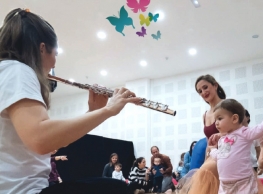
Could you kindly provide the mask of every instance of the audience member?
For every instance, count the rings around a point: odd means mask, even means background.
[[[129,182],[128,189],[129,194],[141,194],[146,192],[144,191],[148,192],[151,187],[151,186],[149,183],[149,170],[146,166],[146,162],[144,158],[142,157],[138,157],[134,162],[133,167],[132,167],[128,178]]]
[[[120,163],[116,163],[115,165],[115,169],[112,174],[112,178],[124,181],[126,182],[126,180],[123,176],[123,174],[121,170],[122,169],[122,165]]]
[[[109,163],[106,164],[103,171],[102,177],[107,178],[105,177],[112,178],[112,174],[115,168],[115,164],[119,162],[118,159],[118,155],[116,153],[112,153],[110,156]]]
[[[207,145],[207,139],[206,137],[201,139],[195,144],[195,146],[192,152],[192,156],[190,164],[190,170],[194,169],[199,168],[201,167],[205,160],[206,151]]]
[[[196,142],[197,141],[193,141],[190,146],[190,147],[189,151],[185,153],[184,158],[184,164],[183,168],[181,172],[181,176],[183,177],[184,176],[189,172],[190,168],[190,164],[193,150],[195,146]]]
[[[161,164],[164,166],[165,170],[161,168],[160,171],[163,175],[162,187],[162,191],[163,193],[170,189],[174,190],[175,188],[172,182],[172,173],[173,167],[172,165],[169,157],[163,154],[160,154],[159,152],[159,148],[156,146],[152,146],[151,149],[151,155],[152,153],[151,162],[151,171],[153,174],[153,175],[157,172],[153,169],[152,168],[154,164],[154,156],[156,155],[160,155],[161,160]]]
[[[183,168],[184,162],[182,161],[180,161],[177,168],[176,167],[176,171],[174,171],[173,176],[176,181],[179,181],[180,180],[182,176],[181,177],[181,172]]]
[[[164,166],[161,163],[161,159],[159,155],[155,155],[154,158],[154,163],[153,161],[154,165],[152,167],[156,172],[153,177],[153,192],[157,192],[160,193],[162,189],[163,174],[160,172],[160,168],[161,169],[165,170]]]

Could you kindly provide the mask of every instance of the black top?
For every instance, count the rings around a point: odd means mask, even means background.
[[[105,165],[103,172],[102,177],[106,178],[109,177],[107,178],[112,178],[112,174],[114,170],[114,165],[110,166],[110,163],[109,163]]]

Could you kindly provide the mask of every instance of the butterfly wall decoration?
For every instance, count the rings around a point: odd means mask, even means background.
[[[127,6],[130,7],[133,12],[136,13],[140,10],[143,12],[145,12],[148,7],[146,7],[150,4],[150,0],[127,0]]]
[[[132,18],[128,17],[128,13],[125,9],[123,5],[120,10],[119,17],[119,18],[115,16],[110,16],[105,19],[108,19],[110,23],[114,26],[115,26],[116,31],[120,33],[124,36],[126,35],[123,32],[125,26],[130,26],[130,25],[134,28],[135,28],[133,24],[133,22]]]
[[[148,16],[150,21],[158,22],[157,21],[158,17],[159,19],[159,14],[158,13],[154,15],[150,12],[149,12]]]
[[[148,16],[146,17],[142,14],[139,15],[140,23],[142,25],[146,24],[144,25],[148,26],[150,25],[150,17]]]
[[[148,35],[146,33],[146,28],[145,30],[144,26],[141,27],[141,33],[140,31],[135,33],[140,37],[140,36],[144,37],[144,35]]]
[[[157,39],[161,39],[161,35],[160,30],[159,32],[158,30],[156,35],[154,34],[150,35],[154,38],[153,39],[159,40]]]

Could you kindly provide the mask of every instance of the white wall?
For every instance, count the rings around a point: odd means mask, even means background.
[[[152,80],[144,79],[127,82],[125,86],[136,93],[138,96],[163,103],[168,104],[170,109],[174,109],[178,112],[175,117],[134,105],[130,104],[126,106],[122,112],[118,115],[109,119],[91,132],[90,134],[100,135],[106,137],[133,141],[135,148],[136,157],[145,156],[148,166],[151,154],[149,150],[152,145],[156,145],[160,148],[160,152],[169,155],[175,168],[178,163],[180,154],[188,150],[192,141],[205,137],[203,133],[203,126],[202,115],[209,107],[199,96],[195,90],[194,84],[197,77],[204,74],[212,74],[224,89],[228,98],[234,98],[241,102],[246,109],[248,109],[251,115],[251,125],[257,124],[263,120],[263,59],[257,60],[208,69],[165,78]],[[51,118],[58,119],[71,118],[83,114],[87,111],[87,101],[88,93],[75,95],[52,100],[49,114]]]

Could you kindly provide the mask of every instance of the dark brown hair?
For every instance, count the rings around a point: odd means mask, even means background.
[[[119,161],[119,158],[117,154],[118,153],[113,153],[110,155],[109,162],[111,167],[113,165],[111,160],[112,158],[112,157],[116,156],[117,158],[116,165]]]
[[[203,75],[197,78],[197,79],[195,83],[195,88],[197,92],[198,92],[196,87],[199,81],[204,80],[212,84],[213,86],[215,85],[219,86],[217,88],[217,93],[220,99],[226,99],[226,95],[223,89],[215,79],[214,77],[208,74],[207,75]]]
[[[138,164],[142,162],[145,158],[144,157],[140,157],[136,159],[133,164],[133,167],[138,167]]]
[[[189,152],[190,156],[192,156],[192,152],[193,150],[192,146],[197,143],[197,141],[193,141],[190,146]]]
[[[39,16],[28,11],[19,8],[13,10],[8,13],[0,30],[0,61],[7,60],[16,60],[27,65],[32,68],[35,72],[37,76],[40,83],[41,90],[41,94],[46,105],[49,109],[49,83],[45,74],[44,76],[43,68],[41,63],[40,44],[44,43],[48,52],[51,53],[53,49],[57,47],[57,37],[51,25]]]
[[[214,113],[217,109],[221,108],[224,109],[233,114],[237,114],[239,117],[239,123],[242,123],[243,120],[245,115],[245,110],[241,104],[237,101],[234,99],[227,99],[225,100],[224,100],[217,104],[214,109]]]
[[[121,163],[117,163],[116,162],[115,167],[118,166],[121,168],[122,168],[122,164]]]

